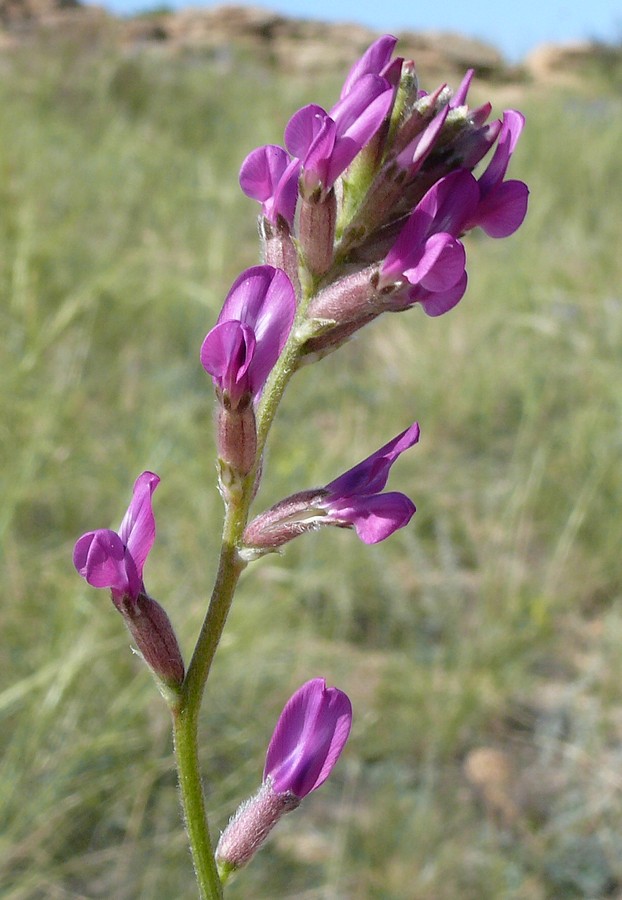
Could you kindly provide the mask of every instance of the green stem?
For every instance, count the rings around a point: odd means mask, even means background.
[[[181,797],[186,827],[201,900],[221,900],[223,895],[221,882],[217,870],[207,820],[198,757],[196,716],[186,710],[173,713],[175,749]]]
[[[207,613],[179,696],[172,707],[175,748],[182,804],[201,900],[222,900],[223,888],[217,869],[210,837],[198,756],[198,718],[206,683],[226,622],[240,575],[246,564],[238,553],[254,493],[256,467],[244,481],[242,492],[237,499],[230,499],[226,508],[219,568]],[[258,466],[275,413],[284,391],[295,369],[299,345],[293,337],[284,350],[266,388],[257,417],[258,442],[257,461]]]
[[[245,565],[238,555],[236,547],[246,520],[248,503],[238,507],[229,506],[223,529],[223,539],[218,574],[208,609],[182,689],[178,706],[173,712],[175,748],[182,804],[201,900],[219,900],[223,896],[221,883],[216,866],[213,847],[210,838],[198,757],[198,718],[206,681],[226,622],[239,576]]]

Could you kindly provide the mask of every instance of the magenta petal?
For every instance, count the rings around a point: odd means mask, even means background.
[[[290,119],[285,129],[285,145],[292,156],[304,160],[322,128],[324,122],[328,115],[323,108],[315,104],[309,104],[296,112]]]
[[[330,774],[346,742],[351,728],[352,712],[351,704],[346,694],[336,688],[326,688],[325,679],[316,678],[303,685],[289,700],[280,716],[268,748],[264,773],[264,779],[270,778],[276,794],[290,793],[301,799],[320,786]]]
[[[264,204],[264,215],[275,224],[281,215],[291,228],[293,225],[298,194],[298,181],[301,168],[300,159],[294,158],[290,162],[282,174],[275,189],[273,197]]]
[[[151,500],[152,495],[160,480],[158,476],[154,473],[147,471],[139,476],[134,485],[132,500],[124,517],[119,530],[119,538],[127,547],[141,579],[144,564],[155,538],[155,520],[152,509]]]
[[[239,182],[244,193],[253,199],[263,202],[272,196],[276,185],[290,161],[289,156],[285,150],[277,145],[267,145],[255,149],[244,160],[240,169]]]
[[[392,104],[393,89],[385,79],[379,76],[370,74],[364,76],[355,82],[350,92],[333,107],[329,114],[337,126],[338,134],[347,136],[358,142],[360,146],[367,142],[380,127]]]
[[[440,292],[434,292],[426,290],[418,286],[409,291],[409,299],[411,303],[419,302],[426,314],[432,317],[437,317],[447,312],[455,306],[463,297],[467,287],[467,275],[465,271],[460,280],[453,287],[448,290]]]
[[[505,175],[512,154],[515,148],[525,123],[524,115],[515,110],[505,110],[503,116],[503,121],[499,132],[497,144],[493,157],[486,170],[478,181],[482,197],[501,183]]]
[[[381,491],[386,484],[391,467],[400,454],[418,442],[420,434],[419,423],[415,423],[363,461],[326,486],[330,498],[340,498],[347,497],[357,494],[372,494]]]
[[[263,215],[275,224],[280,214],[291,227],[293,221],[297,196],[297,183],[300,164],[298,160],[292,160],[289,155],[283,148],[276,145],[266,145],[251,152],[242,163],[239,179],[241,188],[246,195],[261,202]]]
[[[525,217],[527,210],[529,190],[523,182],[516,180],[510,180],[501,184],[487,195],[478,206],[475,217],[475,224],[480,226],[491,238],[502,238],[511,235],[519,228]]]
[[[346,498],[330,505],[329,514],[331,518],[353,526],[359,538],[366,544],[374,544],[387,538],[397,530],[407,525],[417,509],[414,504],[406,495],[396,492],[388,492],[367,496],[358,496]]]
[[[401,167],[410,169],[411,177],[418,171],[429,154],[436,145],[437,138],[449,113],[449,106],[445,106],[434,118],[425,129],[416,136],[401,152],[397,158],[397,162]]]
[[[78,573],[93,587],[102,588],[111,588],[115,593],[137,595],[143,585],[132,559],[120,538],[113,530],[103,529],[83,535],[75,544],[73,560]]]
[[[411,268],[419,262],[424,251],[424,244],[430,223],[430,218],[415,209],[401,230],[395,242],[388,253],[381,267],[381,279],[383,284],[402,280],[405,268]]]
[[[232,407],[236,407],[242,395],[247,391],[252,393],[252,387],[247,374],[255,355],[256,339],[253,330],[247,325],[236,320],[219,323],[208,333],[201,347],[200,357],[203,367],[212,377],[216,386],[222,391],[228,394]]]
[[[463,224],[471,215],[477,206],[480,199],[480,193],[477,182],[470,172],[460,169],[446,176],[435,183],[418,204],[417,209],[430,216],[434,223],[434,227],[429,231],[440,232],[447,232],[456,236],[462,231]]]
[[[431,235],[425,245],[425,251],[416,266],[404,270],[404,274],[411,284],[421,284],[424,289],[437,292],[447,290],[457,283],[462,276],[466,263],[466,253],[461,242],[450,235],[445,233]]]
[[[329,189],[334,181],[329,181],[329,169],[335,149],[337,137],[337,131],[335,123],[330,117],[326,116],[306,155],[303,160],[302,165],[303,176],[306,189],[311,192],[316,186],[320,185],[325,189]],[[358,152],[355,147],[354,153]]]
[[[341,93],[342,98],[349,93],[354,83],[366,74],[382,74],[383,70],[389,63],[394,49],[397,43],[397,39],[390,35],[383,35],[372,44],[352,67],[345,80]]]
[[[456,108],[465,104],[468,91],[474,75],[474,69],[468,69],[459,87],[453,95],[449,104],[450,108]]]

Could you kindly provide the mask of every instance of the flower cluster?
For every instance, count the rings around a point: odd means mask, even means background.
[[[528,189],[522,181],[504,179],[525,120],[517,110],[505,111],[501,120],[488,121],[492,109],[489,102],[472,110],[466,103],[473,72],[469,70],[455,94],[444,84],[431,93],[420,91],[412,61],[392,57],[397,39],[385,34],[371,46],[347,76],[339,102],[328,112],[313,104],[295,112],[285,129],[284,147],[269,145],[252,151],[241,166],[240,183],[245,193],[262,204],[261,230],[265,260],[283,267],[298,290],[298,302],[305,310],[299,325],[304,339],[301,355],[333,349],[383,311],[401,311],[419,303],[428,315],[439,316],[455,306],[465,293],[467,283],[464,233],[478,226],[495,239],[508,236],[520,226],[527,210]],[[494,147],[491,160],[477,178],[472,171]]]
[[[322,358],[384,312],[400,312],[419,304],[430,317],[445,314],[461,300],[467,288],[465,235],[477,226],[494,239],[509,236],[521,225],[527,210],[528,190],[524,182],[506,179],[507,170],[525,121],[519,112],[507,109],[501,119],[490,120],[491,104],[469,108],[467,97],[473,73],[468,71],[455,93],[443,84],[429,94],[419,88],[413,62],[393,55],[397,39],[387,34],[373,43],[347,75],[338,101],[329,111],[313,103],[295,112],[284,130],[284,146],[270,145],[254,149],[241,164],[241,190],[261,204],[260,228],[263,262],[242,272],[232,285],[216,323],[203,340],[199,360],[214,384],[217,407],[216,437],[220,488],[227,511],[221,568],[207,616],[213,627],[224,627],[235,584],[244,565],[304,533],[327,526],[353,529],[365,544],[376,544],[410,523],[416,506],[404,493],[384,491],[393,463],[420,440],[416,422],[354,467],[322,487],[295,492],[249,520],[250,507],[259,488],[265,440],[286,385],[298,368]],[[347,695],[318,678],[302,686],[286,704],[268,748],[263,783],[258,793],[242,805],[221,837],[216,855],[221,881],[249,860],[281,816],[326,780],[343,749],[351,727],[352,711]],[[142,571],[156,534],[151,499],[160,478],[146,471],[136,481],[132,500],[118,532],[102,529],[84,534],[75,545],[74,566],[91,586],[110,589],[114,606],[120,611],[139,650],[175,710],[200,698],[201,690],[185,691],[197,670],[208,674],[204,628],[186,679],[180,648],[166,613],[145,591]],[[222,631],[209,635],[212,656]]]

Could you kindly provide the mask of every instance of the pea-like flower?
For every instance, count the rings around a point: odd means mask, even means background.
[[[226,404],[235,409],[245,398],[257,402],[269,374],[277,360],[290,332],[296,309],[296,299],[292,285],[284,272],[271,266],[261,265],[247,269],[236,279],[227,296],[216,325],[205,338],[201,350],[200,357],[203,367],[212,377],[215,386]]]
[[[182,655],[172,626],[167,614],[160,604],[146,593],[143,581],[143,567],[155,540],[155,522],[151,501],[152,495],[160,480],[156,474],[146,471],[141,474],[135,482],[132,499],[117,533],[109,529],[101,529],[87,533],[78,540],[74,548],[73,561],[77,571],[91,586],[110,589],[114,605],[121,614],[140,653],[153,672],[163,692],[176,691],[184,679],[184,665]]]
[[[298,178],[301,165],[300,160],[291,158],[284,148],[276,145],[266,145],[255,149],[245,158],[240,169],[239,182],[244,193],[249,197],[261,202],[263,216],[274,225],[278,225],[281,219],[291,229],[293,223],[298,191]]]
[[[262,265],[247,269],[236,279],[226,299],[216,325],[207,335],[202,344],[200,357],[203,367],[212,377],[219,403],[217,438],[221,472],[221,490],[225,490],[249,473],[256,461],[257,440],[254,409],[257,404],[266,381],[285,344],[295,316],[296,298],[291,282],[283,270],[268,265]]]
[[[264,782],[269,780],[276,794],[292,794],[300,800],[322,785],[332,771],[341,753],[349,735],[352,719],[352,709],[350,701],[346,694],[337,688],[327,688],[324,678],[315,678],[299,688],[284,707],[268,747],[264,772]]]
[[[249,861],[284,814],[296,808],[304,797],[321,786],[331,773],[348,739],[352,721],[352,706],[346,694],[337,688],[327,688],[324,678],[315,678],[305,684],[295,692],[282,711],[268,747],[262,785],[257,793],[241,805],[221,836],[216,851],[216,859],[221,879],[224,883],[231,874]]]
[[[92,586],[100,588],[110,588],[114,599],[118,601],[125,597],[135,600],[144,592],[143,567],[155,540],[155,522],[151,501],[152,495],[160,480],[156,474],[146,471],[139,476],[134,485],[132,500],[122,521],[118,533],[108,529],[101,529],[87,533],[78,540],[75,546],[73,560],[78,573]]]
[[[319,190],[324,195],[332,188],[336,181],[380,127],[392,106],[394,89],[387,80],[378,75],[366,74],[357,78],[351,83],[347,92],[329,112],[314,103],[304,107],[294,114],[285,129],[285,144],[292,156],[300,159],[302,163],[301,183],[307,196]]]
[[[277,549],[300,534],[328,525],[353,528],[364,543],[373,544],[382,541],[409,522],[416,510],[414,503],[404,494],[397,492],[383,492],[392,465],[403,452],[418,442],[420,433],[418,422],[414,424],[360,463],[322,488],[300,492],[284,499],[254,519],[245,530],[243,555],[249,558]]]

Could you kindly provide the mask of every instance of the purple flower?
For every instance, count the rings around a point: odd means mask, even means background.
[[[391,467],[400,455],[419,440],[419,425],[415,423],[366,459],[321,489],[303,491],[284,499],[254,519],[245,529],[243,555],[249,558],[275,550],[300,534],[328,525],[354,528],[358,536],[364,543],[373,544],[385,539],[398,529],[406,526],[417,509],[409,498],[398,492],[382,493],[387,481]]]
[[[309,681],[296,691],[282,711],[268,747],[264,772],[264,782],[269,780],[275,794],[292,794],[300,800],[322,785],[333,769],[346,743],[352,723],[352,709],[350,701],[346,694],[336,688],[327,688],[324,678],[316,678]]]
[[[277,360],[290,332],[296,309],[296,299],[292,285],[284,272],[271,266],[263,265],[247,269],[235,281],[226,299],[216,325],[207,335],[201,348],[200,359],[205,370],[210,374],[217,389],[233,410],[247,396],[257,402],[267,378]]]
[[[292,159],[282,147],[275,145],[266,145],[253,150],[242,163],[239,179],[241,188],[246,195],[262,203],[263,216],[277,226],[280,217],[286,222],[290,229],[293,225],[298,189],[298,178],[301,165],[299,159]]]
[[[134,644],[164,690],[168,689],[177,692],[184,679],[184,662],[173,628],[166,612],[145,590],[143,580],[143,568],[155,538],[155,522],[152,510],[151,497],[160,480],[154,473],[146,471],[139,476],[134,485],[133,496],[118,533],[108,529],[102,529],[82,535],[74,547],[73,562],[79,574],[92,586],[111,589],[113,603],[122,616],[133,640]]]
[[[522,223],[526,215],[529,190],[522,181],[516,180],[503,181],[511,158],[525,123],[524,115],[514,110],[506,110],[503,115],[503,121],[494,154],[487,168],[478,181],[480,199],[474,214],[465,224],[465,229],[479,226],[492,238],[502,238],[513,234]]]
[[[144,592],[143,567],[155,539],[155,521],[152,510],[151,497],[160,480],[156,474],[146,471],[139,476],[134,485],[132,500],[117,533],[109,529],[100,529],[83,535],[77,542],[74,549],[73,562],[78,572],[90,585],[100,588],[110,588],[114,599],[118,601],[125,597],[135,600]]]
[[[337,179],[374,135],[385,119],[393,103],[393,88],[386,79],[374,74],[365,74],[352,82],[348,91],[328,113],[322,107],[312,104],[302,108],[292,116],[285,130],[285,144],[292,155],[302,161],[301,183],[307,197],[319,189],[324,196],[329,192]]]
[[[380,269],[379,289],[405,281],[414,288],[406,288],[402,297],[389,298],[388,307],[394,309],[406,308],[416,302],[421,302],[425,309],[434,308],[436,316],[456,304],[466,290],[466,251],[457,236],[462,232],[464,224],[475,212],[480,198],[477,182],[467,170],[458,170],[434,184],[413,211]]]
[[[324,678],[315,678],[299,688],[287,703],[280,716],[267,751],[263,783],[255,795],[242,803],[222,834],[217,846],[215,855],[222,884],[226,883],[231,874],[249,862],[283,815],[297,808],[304,797],[321,786],[331,773],[343,749],[349,735],[352,719],[352,708],[348,696],[336,688],[327,688]]]

